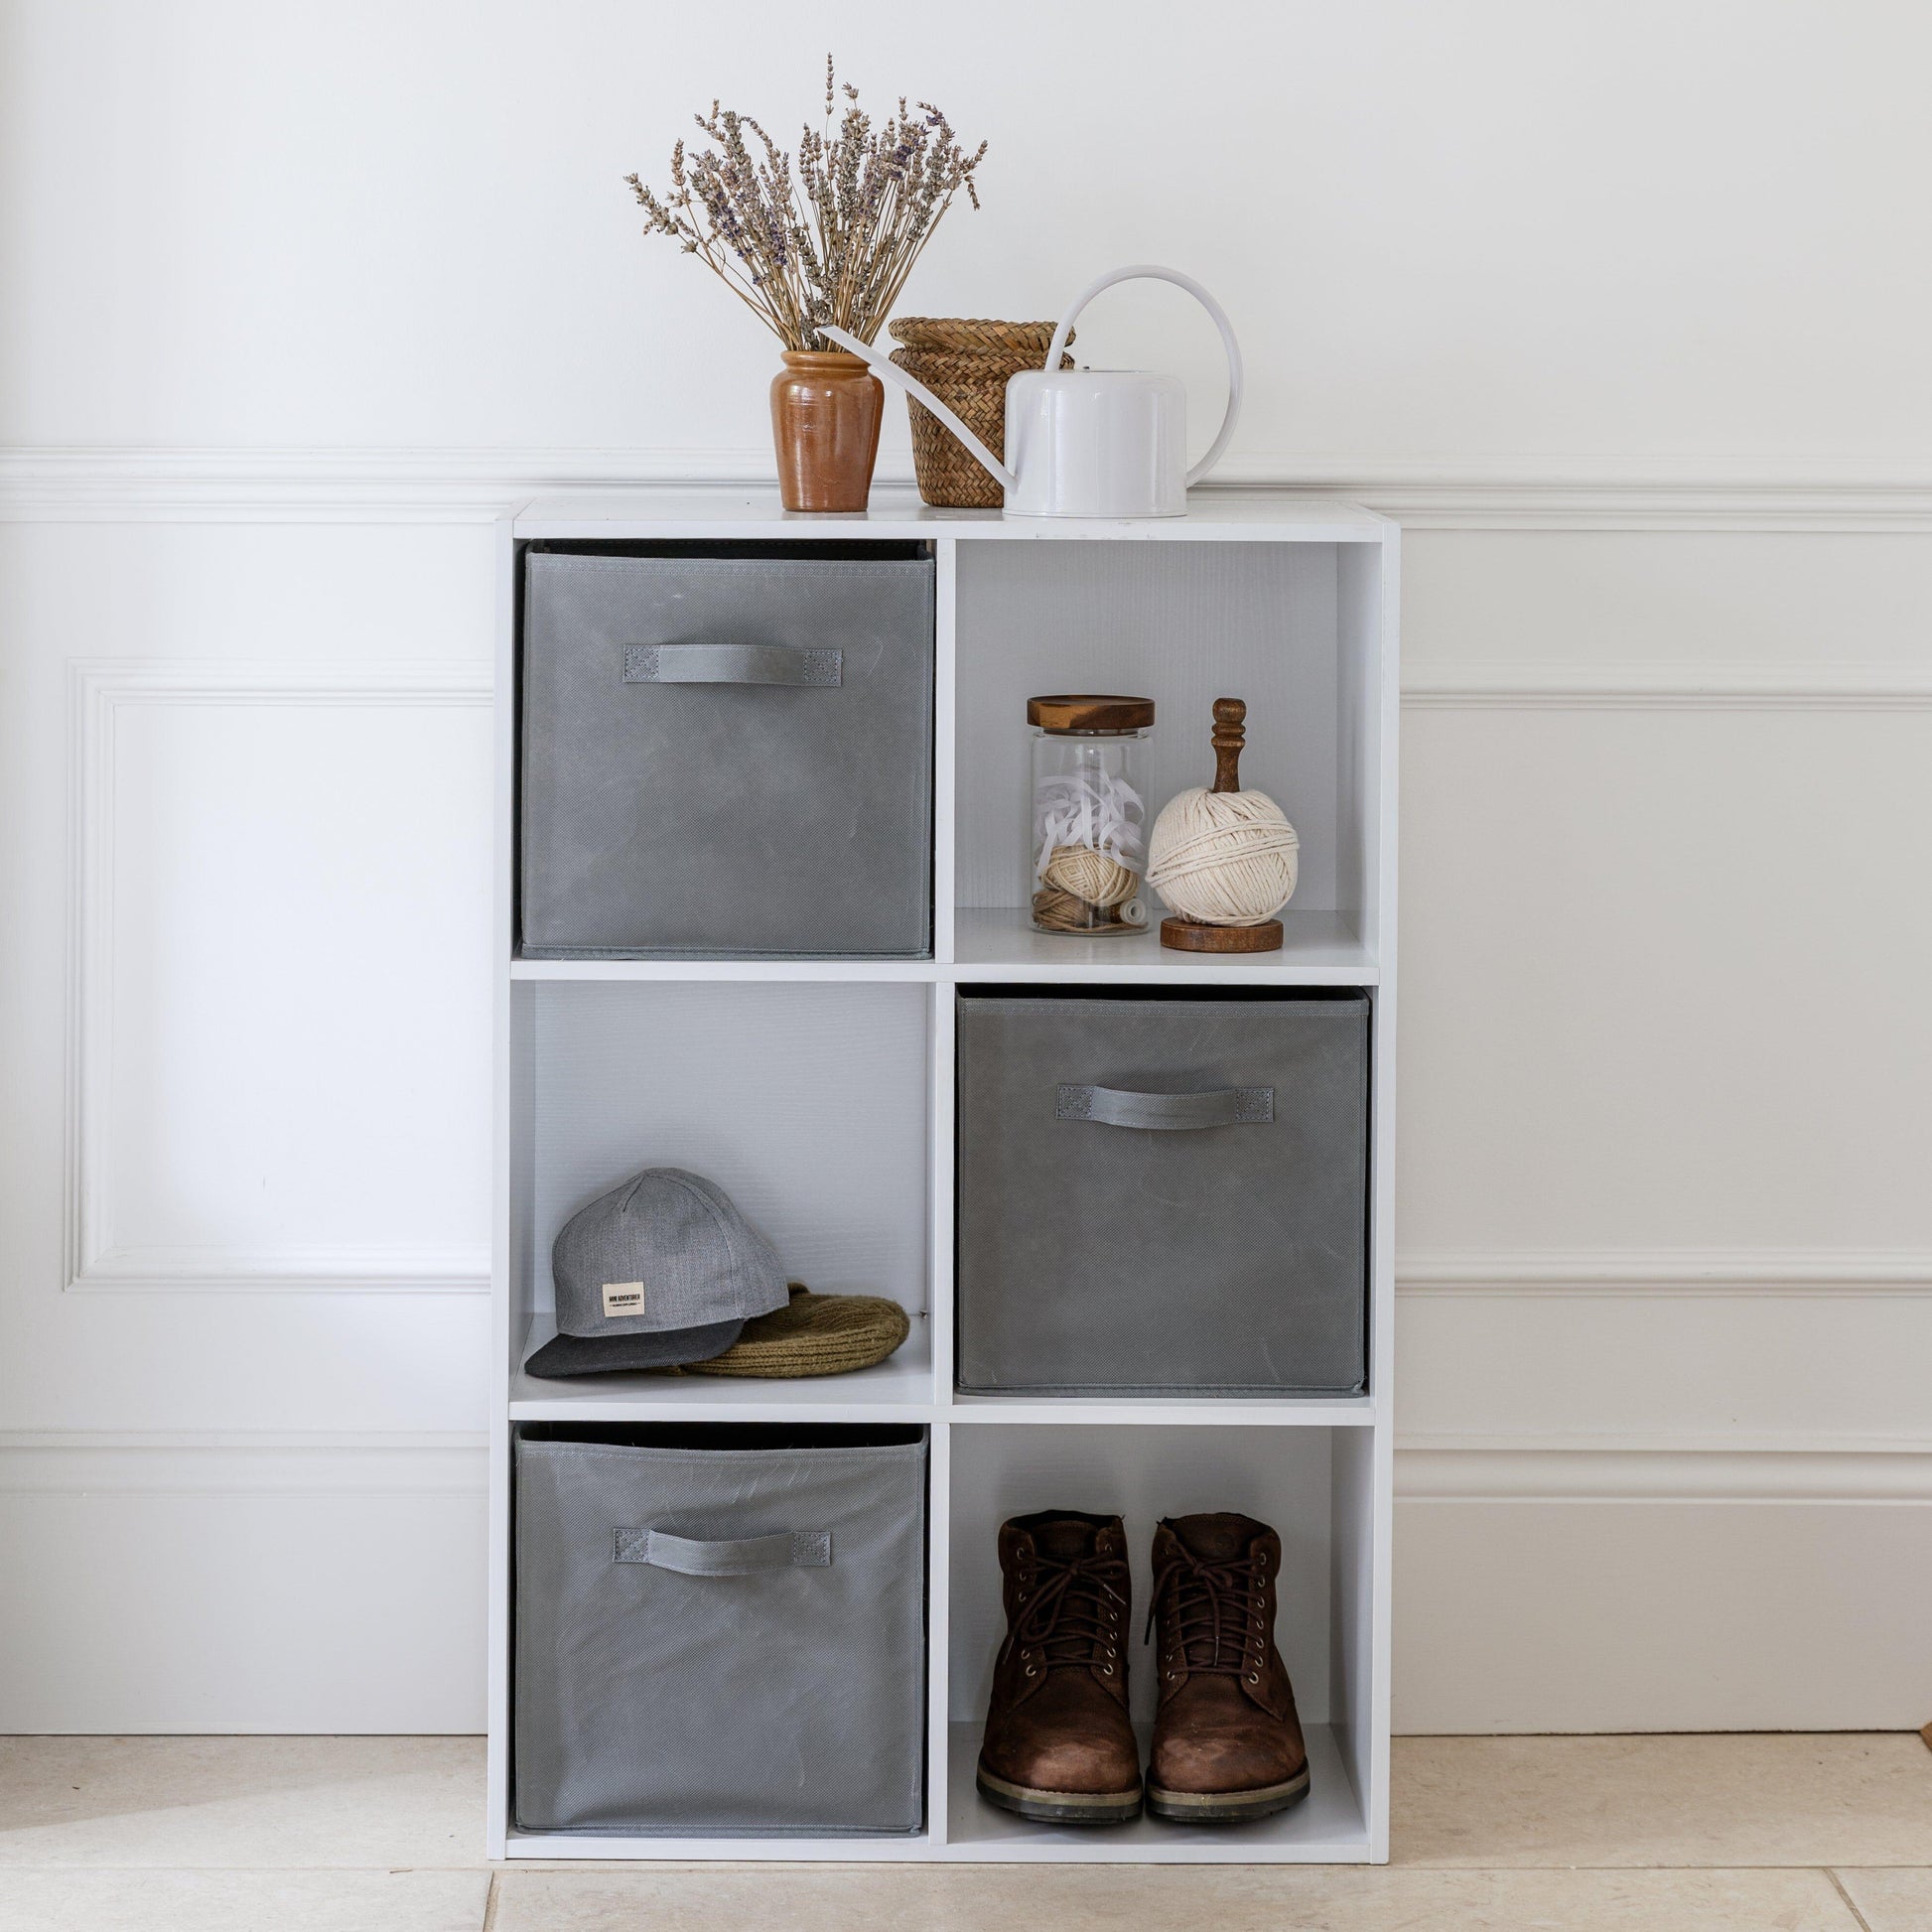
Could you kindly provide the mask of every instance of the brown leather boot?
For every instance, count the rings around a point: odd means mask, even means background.
[[[1125,1643],[1131,1588],[1123,1525],[1119,1518],[1049,1510],[1003,1524],[999,1542],[1008,1632],[997,1659],[988,1719],[977,1774],[978,1789],[988,1801],[1027,1818],[1055,1823],[1120,1823],[1138,1817],[1142,1802],[1139,1751],[1128,1714]]]
[[[1159,1704],[1147,1779],[1147,1805],[1157,1816],[1197,1823],[1237,1822],[1276,1813],[1306,1797],[1310,1784],[1307,1755],[1289,1678],[1273,1638],[1282,1543],[1275,1531],[1245,1515],[1221,1513],[1163,1520],[1153,1540],[1155,1587],[1149,1625],[1158,1625]]]

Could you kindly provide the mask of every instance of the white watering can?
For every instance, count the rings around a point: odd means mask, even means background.
[[[1001,463],[950,408],[880,352],[841,329],[821,326],[819,333],[868,362],[879,376],[912,396],[942,422],[972,456],[1005,486],[1005,515],[1092,518],[1152,518],[1185,514],[1185,489],[1204,478],[1222,456],[1235,426],[1243,392],[1242,358],[1228,318],[1206,289],[1184,274],[1160,266],[1134,265],[1105,274],[1083,290],[1059,323],[1042,369],[1017,372],[1006,389],[1005,447],[1012,469]],[[1143,278],[1165,280],[1185,290],[1199,301],[1218,326],[1228,364],[1229,392],[1225,416],[1208,451],[1190,470],[1185,467],[1185,391],[1180,381],[1172,375],[1130,370],[1059,369],[1060,358],[1077,318],[1094,296],[1119,282]]]

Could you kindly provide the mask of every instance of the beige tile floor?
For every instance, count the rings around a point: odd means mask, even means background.
[[[1017,1928],[1246,1932],[1932,1932],[1932,1754],[1914,1733],[1850,1735],[1400,1739],[1396,1747],[1394,1863],[1385,1869],[1254,1867],[820,1866],[490,1867],[481,1863],[481,1746],[472,1738],[0,1738],[0,1932],[677,1932],[745,1926],[763,1932],[1010,1932]]]

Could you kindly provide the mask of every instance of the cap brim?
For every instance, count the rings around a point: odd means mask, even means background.
[[[534,1352],[524,1363],[525,1372],[534,1376],[558,1378],[675,1366],[704,1361],[724,1352],[736,1342],[745,1323],[743,1318],[684,1329],[596,1337],[557,1335]]]

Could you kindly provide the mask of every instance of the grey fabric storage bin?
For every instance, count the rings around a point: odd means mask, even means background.
[[[526,554],[522,629],[520,817],[522,949],[538,957],[725,954],[919,956],[929,951],[934,567],[930,557],[859,558],[589,555],[533,550]]]
[[[1355,1395],[1365,1387],[1369,1003],[1367,997],[960,995],[958,1006],[957,1381],[968,1391]]]
[[[535,1424],[519,1430],[515,1448],[514,1818],[523,1831],[631,1835],[879,1835],[916,1832],[923,1811],[925,1433],[911,1429],[724,1428],[605,1432]]]

